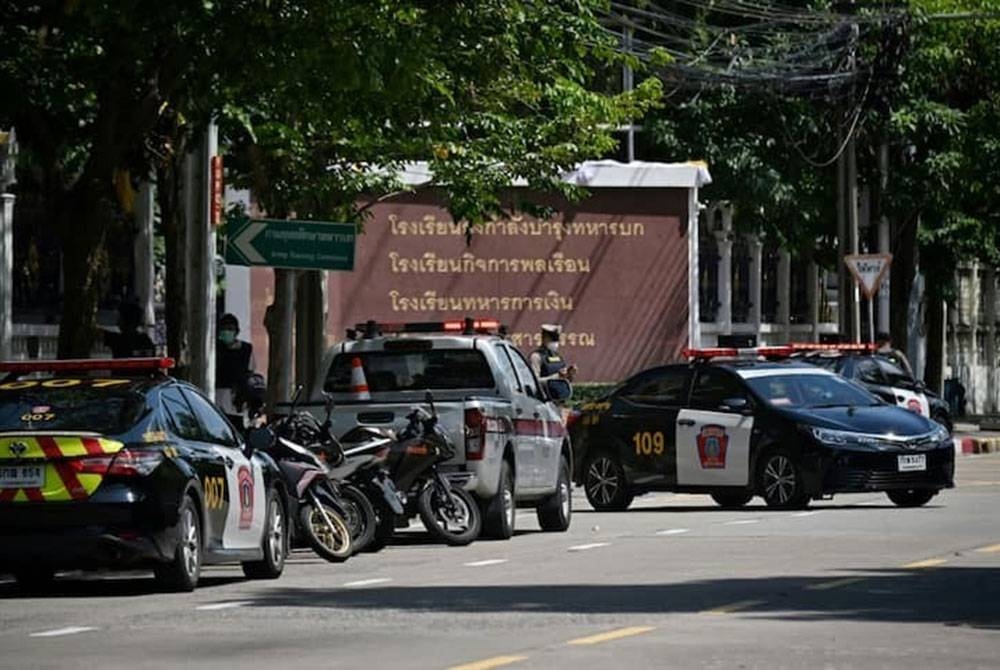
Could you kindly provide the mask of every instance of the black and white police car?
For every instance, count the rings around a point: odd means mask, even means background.
[[[570,434],[577,465],[573,480],[584,487],[589,503],[597,510],[625,510],[636,495],[655,490],[708,494],[723,507],[741,507],[759,494],[771,508],[805,507],[811,500],[833,494],[884,491],[897,506],[922,506],[942,489],[953,487],[954,446],[946,428],[926,417],[883,402],[864,388],[832,372],[804,362],[786,359],[795,353],[794,347],[763,347],[750,349],[717,348],[685,351],[691,362],[656,367],[636,374],[599,401],[585,404],[571,418]]]
[[[254,452],[218,409],[193,386],[167,376],[172,359],[0,362],[0,573],[13,573],[21,585],[36,588],[51,580],[56,570],[150,566],[164,588],[189,592],[197,585],[203,563],[241,563],[248,577],[269,579],[281,575],[289,546],[286,491],[276,464],[265,454]]]

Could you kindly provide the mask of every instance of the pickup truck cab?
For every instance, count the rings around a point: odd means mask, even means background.
[[[406,416],[415,405],[424,405],[427,393],[432,393],[440,424],[456,448],[456,456],[441,467],[443,472],[475,495],[483,510],[484,535],[505,539],[513,536],[517,507],[535,507],[543,531],[566,531],[571,521],[572,451],[558,401],[568,398],[572,390],[564,379],[540,384],[523,355],[509,341],[495,334],[498,322],[465,320],[433,323],[377,324],[370,322],[359,327],[360,337],[341,342],[328,351],[306,407],[322,402],[324,394],[330,394],[336,406],[331,417],[334,435],[342,435],[359,425],[399,431],[406,426]],[[358,388],[357,366],[363,369],[364,387]]]

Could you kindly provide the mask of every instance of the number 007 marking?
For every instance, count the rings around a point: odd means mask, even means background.
[[[649,456],[653,454],[660,455],[664,453],[665,449],[665,440],[663,432],[638,432],[633,435],[633,442],[636,454]]]
[[[205,497],[205,504],[208,509],[222,509],[225,499],[225,479],[222,477],[205,477],[203,481],[203,485]]]

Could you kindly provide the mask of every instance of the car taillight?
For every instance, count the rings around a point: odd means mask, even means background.
[[[164,459],[164,453],[158,450],[141,450],[131,451],[127,449],[123,449],[116,455],[107,471],[107,475],[132,476],[144,476],[150,474]]]
[[[569,412],[566,417],[565,422],[566,429],[569,430],[580,418],[583,413],[579,410],[574,409]]]
[[[465,442],[466,460],[471,461],[483,460],[485,454],[485,446],[487,430],[487,418],[485,413],[481,409],[473,408],[465,410]]]
[[[75,473],[82,474],[87,474],[106,475],[114,459],[114,455],[103,455],[101,456],[93,456],[71,459],[67,461],[68,465]]]

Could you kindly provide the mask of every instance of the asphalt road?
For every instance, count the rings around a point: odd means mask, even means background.
[[[327,564],[309,553],[296,552],[279,582],[246,582],[237,568],[209,569],[203,585],[193,594],[158,594],[147,576],[63,576],[50,596],[21,598],[10,583],[0,583],[0,668],[164,668],[168,667],[293,668],[613,668],[997,668],[1000,664],[1000,455],[960,458],[957,489],[940,494],[926,509],[897,510],[881,495],[844,496],[816,503],[806,512],[771,512],[758,505],[736,512],[717,510],[706,496],[647,495],[625,514],[596,514],[579,499],[572,529],[566,534],[541,534],[530,511],[518,517],[519,535],[509,542],[479,542],[462,550],[437,546],[415,531],[378,555],[361,555],[342,565]]]

